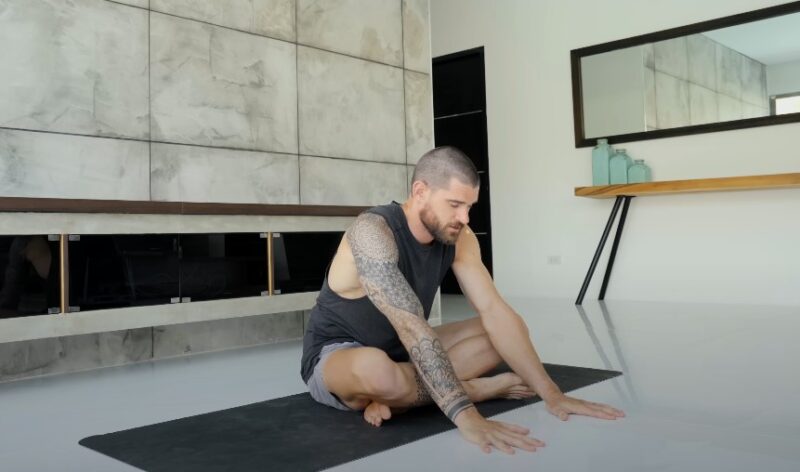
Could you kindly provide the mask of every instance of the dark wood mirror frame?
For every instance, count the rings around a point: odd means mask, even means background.
[[[581,73],[581,59],[584,57],[653,42],[662,41],[688,35],[719,29],[793,13],[800,12],[800,0],[789,3],[697,23],[573,50],[570,52],[571,58],[572,86],[575,144],[576,148],[594,146],[599,137],[585,138]],[[609,143],[620,143],[723,131],[738,129],[800,122],[800,113],[760,117],[713,123],[606,136]]]

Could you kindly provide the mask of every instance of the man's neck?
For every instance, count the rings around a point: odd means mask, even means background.
[[[410,202],[406,201],[401,206],[405,215],[410,231],[416,240],[421,244],[429,244],[433,242],[434,238],[427,230],[421,221],[419,216],[419,212],[414,210]]]

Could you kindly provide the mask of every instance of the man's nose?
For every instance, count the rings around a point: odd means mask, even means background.
[[[461,209],[457,214],[458,221],[463,225],[467,225],[469,221],[469,210],[467,209]]]

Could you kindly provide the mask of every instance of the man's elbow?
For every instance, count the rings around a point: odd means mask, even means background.
[[[481,312],[480,315],[484,329],[491,336],[496,333],[506,333],[510,330],[517,331],[529,336],[528,327],[520,315],[519,315],[505,303],[501,301],[498,307]]]

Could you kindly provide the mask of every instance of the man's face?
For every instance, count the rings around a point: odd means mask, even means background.
[[[449,188],[431,189],[427,192],[427,198],[420,212],[421,221],[429,233],[437,240],[445,244],[451,245],[455,244],[462,230],[469,222],[469,210],[478,199],[479,188],[461,182],[455,178],[451,178]]]

